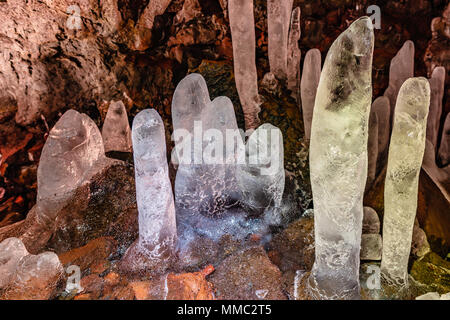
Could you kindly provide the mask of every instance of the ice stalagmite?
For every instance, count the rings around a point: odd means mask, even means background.
[[[110,104],[103,126],[102,131],[102,135],[104,144],[105,152],[114,151],[127,152],[131,152],[132,143],[131,142],[131,132],[128,121],[127,113],[126,109],[124,105],[121,101],[115,101]]]
[[[161,117],[154,109],[147,109],[140,112],[134,119],[132,127],[132,133],[136,188],[136,197],[139,215],[139,239],[128,250],[121,262],[122,269],[133,272],[140,272],[144,271],[157,272],[163,271],[168,265],[176,243],[176,224],[174,200],[168,173],[164,127]]]
[[[285,184],[284,160],[283,139],[281,131],[276,127],[270,124],[266,123],[256,129],[249,138],[246,145],[246,164],[238,166],[236,173],[237,180],[243,195],[243,201],[249,210],[259,214],[263,213],[267,207],[276,208],[272,211],[268,210],[265,218],[269,224],[278,224],[280,217],[277,210],[281,207],[281,202]]]
[[[270,72],[274,74],[276,78],[285,80],[287,76],[288,39],[290,20],[293,2],[293,0],[267,0],[268,40],[268,51],[270,68]]]
[[[37,199],[39,218],[44,220],[49,219],[53,220],[55,215],[64,203],[64,202],[81,183],[89,178],[90,170],[97,161],[105,158],[102,137],[98,128],[94,122],[86,114],[81,114],[74,110],[68,110],[58,121],[50,132],[41,154],[37,175],[38,190]]]
[[[287,86],[289,90],[291,90],[293,97],[297,98],[298,94],[300,75],[300,66],[301,52],[298,46],[298,42],[300,38],[301,33],[300,24],[300,18],[301,12],[300,7],[296,7],[292,12],[291,19],[291,24],[289,32],[288,46],[287,69]]]
[[[440,126],[440,122],[442,113],[442,102],[444,94],[445,78],[445,67],[436,67],[433,71],[430,79],[429,80],[431,93],[430,100],[430,106],[428,119],[427,124],[427,139],[432,142],[436,150],[438,146],[438,135]]]
[[[368,147],[367,145],[368,153],[368,170],[367,175],[366,192],[370,188],[376,177],[377,166],[378,150],[378,136],[379,138],[378,129],[378,118],[377,113],[373,110],[371,110],[369,121],[369,126]]]
[[[310,140],[311,126],[313,113],[317,90],[320,78],[321,70],[321,52],[317,49],[311,49],[306,53],[301,80],[300,91],[301,89],[301,100],[303,119],[305,130],[305,135],[306,139]]]
[[[253,0],[230,0],[228,3],[229,16],[233,50],[234,73],[235,77],[236,85],[240,100],[243,109],[246,129],[255,129],[259,124],[258,114],[260,110],[260,100],[258,92],[257,75],[255,56],[255,30],[253,8]]]
[[[388,146],[390,137],[390,108],[389,99],[384,96],[380,96],[373,101],[371,110],[375,113],[377,117],[378,129],[378,147],[377,145],[378,154],[377,158],[380,166],[384,165],[384,156]]]
[[[381,271],[384,279],[395,285],[406,285],[408,278],[407,266],[411,248],[411,242],[415,216],[417,208],[418,188],[419,175],[424,153],[427,119],[430,100],[430,88],[427,79],[419,77],[406,80],[400,89],[395,110],[394,124],[392,132],[389,150],[387,173],[385,182],[384,197],[383,244]]]
[[[235,177],[237,146],[242,146],[243,142],[238,128],[233,106],[231,100],[226,97],[218,97],[211,102],[206,84],[202,76],[198,74],[190,74],[179,83],[175,91],[172,103],[172,117],[174,129],[173,137],[175,144],[172,156],[173,161],[178,162],[178,169],[175,181],[175,194],[179,227],[194,229],[198,232],[208,233],[209,220],[226,215],[226,211],[239,200],[239,192],[236,184]]]
[[[450,113],[448,113],[444,123],[441,140],[439,148],[438,159],[440,163],[440,165],[445,166],[447,166],[450,162]]]
[[[367,175],[367,156],[368,126],[372,92],[371,79],[374,37],[372,24],[370,18],[364,17],[352,23],[334,42],[328,52],[321,75],[315,103],[312,124],[310,147],[310,168],[315,220],[315,262],[308,282],[309,294],[316,299],[352,299],[360,297],[359,284],[360,247],[363,213],[363,196]]]
[[[394,112],[397,96],[400,88],[405,80],[414,76],[414,43],[408,39],[404,44],[393,59],[391,61],[389,73],[389,87],[385,90],[384,95],[389,99],[390,103],[391,112],[390,117],[390,122],[393,123]]]

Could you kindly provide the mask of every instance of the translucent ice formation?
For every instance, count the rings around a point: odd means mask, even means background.
[[[285,80],[287,76],[288,39],[291,14],[292,10],[293,0],[268,0],[267,3],[268,37],[268,52],[270,68],[270,72],[274,74],[276,78]]]
[[[292,12],[291,19],[291,24],[289,32],[288,46],[287,69],[287,88],[291,91],[293,96],[297,99],[298,97],[299,82],[300,76],[300,66],[301,52],[298,46],[298,42],[300,38],[301,33],[300,18],[301,12],[300,7],[296,7]]]
[[[131,152],[132,143],[131,142],[131,132],[128,120],[127,113],[126,109],[122,101],[114,101],[110,104],[103,126],[102,131],[102,135],[104,144],[105,152],[114,151],[127,152]]]
[[[447,166],[450,162],[450,113],[448,113],[444,124],[441,140],[439,149],[438,158],[439,161],[442,166]]]
[[[160,271],[165,268],[172,253],[176,242],[176,223],[174,202],[171,185],[168,174],[168,167],[166,155],[166,147],[163,121],[157,112],[153,109],[147,109],[140,112],[133,120],[132,133],[134,160],[135,167],[136,197],[139,215],[139,239],[126,253],[122,261],[127,270],[138,271],[156,268]]]
[[[367,175],[367,148],[369,113],[371,102],[371,78],[374,37],[370,18],[364,17],[352,23],[334,42],[328,52],[321,75],[314,108],[310,147],[310,171],[314,205],[315,227],[315,262],[308,282],[310,295],[316,299],[350,299],[359,298],[359,276],[360,248],[363,212],[363,196]]]
[[[0,291],[10,282],[14,274],[20,260],[25,256],[29,254],[27,250],[21,240],[17,238],[8,238],[0,243]]]
[[[427,139],[432,142],[437,150],[438,144],[438,135],[440,126],[440,122],[442,113],[442,102],[444,94],[445,78],[445,67],[437,67],[433,70],[431,78],[430,77],[429,81],[431,93],[430,100],[430,106],[427,124]]]
[[[417,206],[419,175],[424,153],[427,119],[430,100],[430,87],[426,78],[412,78],[405,81],[399,92],[396,105],[394,123],[389,150],[388,163],[384,193],[383,247],[381,267],[381,271],[384,279],[393,284],[402,286],[407,284],[408,276],[407,269],[411,246],[412,235]]]
[[[269,224],[278,224],[280,217],[278,210],[281,206],[281,202],[285,184],[283,139],[281,131],[276,127],[270,124],[266,123],[257,128],[250,136],[246,145],[246,154],[247,164],[238,166],[236,175],[239,186],[243,194],[243,201],[248,210],[261,214],[266,211],[266,216],[264,217]],[[265,211],[268,207],[275,208],[274,210]]]
[[[255,57],[255,32],[253,8],[253,0],[233,0],[228,3],[229,16],[233,50],[234,73],[235,77],[236,85],[240,100],[243,109],[246,129],[255,129],[259,124],[258,114],[260,110],[260,99],[258,93],[257,75]]]
[[[300,91],[301,89],[301,100],[303,119],[305,130],[305,135],[306,139],[310,140],[311,127],[313,112],[316,96],[316,94],[320,78],[321,70],[321,52],[317,49],[311,49],[306,53],[301,80]]]
[[[74,110],[68,110],[58,121],[50,132],[41,154],[37,175],[37,182],[38,186],[37,197],[37,203],[39,214],[41,221],[48,219],[53,220],[54,216],[72,193],[88,176],[91,168],[96,162],[105,157],[102,137],[98,128],[94,122],[86,114],[81,114]]]
[[[369,125],[368,148],[367,146],[368,152],[368,167],[366,189],[370,188],[372,184],[376,177],[377,162],[378,152],[378,140],[379,136],[378,131],[378,118],[377,113],[373,110],[371,110],[369,121]]]
[[[380,162],[384,160],[384,156],[386,152],[389,143],[390,135],[390,110],[389,99],[384,96],[380,96],[373,101],[371,110],[376,113],[377,118],[378,130],[378,147],[377,145],[378,154],[377,158]],[[384,164],[380,164],[380,166]]]
[[[405,80],[414,76],[414,43],[408,39],[404,44],[393,59],[391,61],[389,73],[389,85],[383,94],[389,99],[391,110],[390,119],[390,123],[394,122],[393,121],[394,111],[396,103],[397,96],[400,88]]]

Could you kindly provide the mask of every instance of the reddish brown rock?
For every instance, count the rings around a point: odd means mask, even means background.
[[[212,284],[205,280],[205,277],[215,269],[208,268],[202,271],[193,273],[173,274],[168,274],[166,282],[168,288],[167,293],[166,300],[213,300],[214,298],[213,289]]]
[[[236,253],[227,258],[217,267],[215,272],[209,277],[209,281],[213,284],[216,297],[219,299],[241,300],[246,299],[250,300],[265,299],[271,300],[286,299],[282,291],[282,279],[280,270],[271,262],[263,248],[259,247],[254,247]]]
[[[59,258],[62,264],[66,267],[70,265],[75,265],[79,266],[82,272],[90,268],[92,273],[100,273],[105,270],[95,270],[95,267],[99,268],[103,264],[107,264],[107,259],[110,255],[116,251],[117,247],[117,242],[111,237],[102,237],[93,240],[84,246],[79,248],[74,249],[59,255]]]
[[[282,272],[301,270],[311,270],[315,258],[314,254],[314,219],[311,217],[303,217],[289,224],[281,233],[274,236],[273,240],[269,244],[269,252],[268,254],[272,262],[279,267]]]
[[[149,300],[150,298],[150,294],[151,282],[149,281],[136,281],[138,282],[133,282],[129,283],[129,287],[133,290],[134,294],[136,300]]]

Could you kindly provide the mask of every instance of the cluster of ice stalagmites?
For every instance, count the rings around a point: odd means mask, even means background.
[[[176,224],[174,200],[168,173],[164,127],[161,117],[154,109],[148,109],[140,112],[133,120],[132,133],[134,163],[135,167],[136,197],[139,215],[139,238],[127,251],[121,262],[121,270],[139,273],[148,270],[162,272],[168,265],[176,243]]]
[[[228,97],[218,97],[211,101],[205,81],[200,74],[190,74],[179,83],[175,91],[172,103],[173,137],[175,144],[171,160],[178,166],[175,182],[175,200],[180,234],[188,238],[194,233],[217,239],[227,233],[239,237],[243,235],[239,221],[243,226],[248,211],[262,214],[267,207],[280,207],[284,184],[283,149],[281,132],[276,128],[268,124],[262,125],[253,132],[245,147],[243,139],[243,132],[238,129],[233,106]]]
[[[315,299],[350,299],[359,297],[359,277],[360,247],[363,212],[363,196],[367,173],[367,147],[369,114],[372,91],[371,82],[372,60],[374,37],[371,21],[367,16],[357,20],[334,41],[327,55],[320,79],[315,102],[310,145],[310,168],[315,220],[315,262],[308,282],[309,292]]]
[[[220,216],[239,199],[235,178],[235,148],[230,148],[228,154],[226,152],[227,146],[224,142],[228,131],[232,133],[239,133],[232,103],[227,97],[219,97],[211,101],[204,78],[198,74],[190,74],[179,83],[175,91],[172,103],[172,118],[174,130],[173,137],[175,141],[175,147],[172,154],[172,161],[176,161],[178,168],[175,183],[176,204],[180,223],[197,225],[201,230],[205,216],[216,217]],[[237,143],[241,142],[239,135]]]
[[[257,75],[255,57],[255,34],[254,23],[253,0],[234,0],[228,2],[228,7],[233,49],[233,57],[235,81],[241,104],[243,108],[246,129],[255,129],[259,124],[258,114],[260,110],[260,100],[258,92]]]
[[[383,252],[382,256],[381,271],[385,279],[395,284],[406,285],[408,280],[407,266],[411,247],[411,242],[415,216],[417,208],[418,182],[425,146],[426,126],[430,100],[430,88],[428,82],[425,78],[412,78],[405,81],[399,92],[395,109],[394,123],[389,150],[388,163],[384,194]]]

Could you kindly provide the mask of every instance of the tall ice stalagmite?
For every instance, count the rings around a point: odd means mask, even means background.
[[[419,175],[425,148],[426,127],[430,101],[430,87],[427,79],[420,77],[407,79],[400,88],[395,109],[394,123],[389,150],[388,163],[384,192],[383,248],[382,254],[381,271],[384,279],[393,284],[402,286],[407,284],[408,276],[407,268],[411,247],[412,234],[417,207]]]
[[[235,77],[236,85],[240,100],[243,109],[246,129],[255,129],[259,124],[258,114],[260,110],[260,99],[258,93],[257,74],[255,56],[255,29],[253,7],[253,0],[230,0],[228,4],[229,16],[233,50],[234,73]]]
[[[393,123],[394,112],[397,96],[400,89],[405,80],[414,76],[414,44],[411,40],[407,40],[402,47],[391,61],[389,73],[389,85],[383,94],[389,99],[390,107],[390,122]]]
[[[300,67],[301,52],[298,46],[298,42],[300,38],[301,34],[301,30],[300,21],[301,11],[300,7],[296,7],[292,12],[291,19],[291,23],[289,33],[288,45],[287,70],[287,87],[292,93],[291,95],[296,99],[298,99],[299,95]]]
[[[314,205],[315,227],[315,261],[308,283],[308,294],[315,299],[356,299],[360,297],[359,275],[360,251],[363,211],[363,196],[367,175],[367,151],[369,115],[372,93],[372,82],[371,78],[374,35],[370,18],[364,17],[352,23],[334,42],[328,52],[321,75],[315,102],[310,145],[310,171]]]
[[[163,121],[155,109],[147,109],[142,111],[134,118],[132,128],[133,151],[135,168],[136,192],[136,197],[139,215],[139,238],[128,250],[121,262],[122,269],[133,272],[140,272],[147,271],[156,273],[164,270],[170,262],[170,258],[176,243],[176,222],[174,201],[171,184],[169,179],[164,128]]]
[[[293,0],[267,0],[267,13],[268,35],[268,51],[270,70],[276,77],[276,78],[285,80],[287,76],[288,39],[291,14],[292,10]]]

